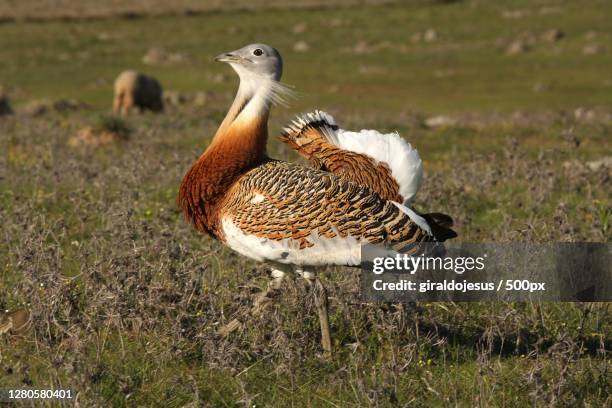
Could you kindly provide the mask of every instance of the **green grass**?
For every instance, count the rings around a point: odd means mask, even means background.
[[[161,16],[134,20],[111,19],[82,22],[0,24],[0,77],[3,83],[20,88],[24,92],[15,100],[48,97],[78,98],[101,108],[109,108],[112,95],[112,81],[121,70],[129,68],[144,70],[160,78],[165,88],[183,91],[232,89],[231,83],[218,84],[210,80],[217,73],[229,73],[229,67],[212,63],[212,57],[223,51],[231,50],[253,41],[268,42],[281,50],[285,60],[285,81],[296,86],[303,96],[294,108],[341,106],[348,111],[368,110],[373,113],[395,111],[455,112],[480,111],[543,110],[593,105],[610,107],[612,53],[608,51],[594,56],[582,56],[582,48],[586,43],[610,44],[612,33],[607,17],[612,10],[608,2],[593,1],[588,3],[559,3],[559,13],[541,15],[539,11],[545,4],[531,5],[519,2],[481,4],[471,7],[462,2],[427,7],[416,4],[301,11],[270,10],[258,13],[252,11],[210,14],[190,17]],[[556,44],[538,43],[530,53],[509,57],[495,43],[500,39],[511,40],[527,30],[536,36],[551,28],[560,28],[567,35]],[[142,64],[141,58],[153,45],[186,54],[187,61],[171,67],[150,67]],[[429,28],[437,29],[439,39],[432,43],[411,43],[411,35]],[[349,51],[360,41],[376,46],[386,42],[389,46],[363,55]],[[520,20],[503,18],[502,10],[526,9],[531,13]],[[312,48],[306,53],[292,52],[293,43],[305,40]],[[298,22],[307,22],[308,28],[304,34],[293,34],[292,29]],[[383,70],[383,74],[361,72],[360,68],[373,66]],[[117,38],[104,42],[96,37],[100,33],[110,33]],[[596,40],[588,41],[584,36],[589,30],[597,33]],[[334,28],[329,23],[338,18],[345,23]],[[533,90],[538,82],[545,87],[540,93]],[[331,85],[336,85],[339,92],[329,93]],[[451,76],[439,77],[443,72],[450,72]]]
[[[175,200],[181,176],[206,145],[224,113],[237,81],[227,66],[213,63],[210,57],[257,40],[279,47],[285,59],[285,80],[303,94],[291,107],[272,111],[270,155],[297,161],[297,157],[273,137],[293,113],[318,108],[330,110],[344,127],[397,130],[420,150],[428,176],[415,204],[418,208],[447,212],[455,218],[461,241],[610,241],[611,195],[609,171],[590,172],[585,163],[611,155],[612,50],[586,57],[581,50],[586,43],[610,44],[610,2],[539,2],[515,1],[437,4],[425,2],[379,7],[274,10],[88,21],[0,24],[0,77],[18,111],[32,99],[75,98],[92,105],[93,109],[31,117],[20,114],[0,120],[0,310],[25,307],[33,312],[33,327],[24,338],[0,335],[0,386],[73,387],[84,405],[114,406],[212,406],[413,407],[605,406],[610,403],[609,356],[611,325],[610,304],[432,303],[412,305],[363,304],[359,301],[357,272],[333,267],[321,273],[331,296],[330,316],[336,355],[331,363],[319,358],[319,330],[314,307],[302,282],[289,283],[268,314],[254,319],[226,340],[215,335],[216,329],[249,308],[254,293],[265,287],[267,269],[194,232],[177,210]],[[209,106],[172,108],[165,114],[132,116],[119,123],[100,118],[111,106],[113,77],[126,68],[142,69],[159,77],[165,88],[183,92],[212,91]],[[106,128],[131,130],[129,139],[112,146],[72,148],[65,142],[80,128],[97,124]],[[567,35],[555,44],[538,43],[526,54],[508,56],[496,45],[500,37],[509,41],[527,30],[537,35],[549,28],[559,28]],[[141,58],[152,45],[186,54],[188,61],[172,66],[142,66]],[[422,124],[430,114],[450,114],[459,124],[433,130]],[[411,43],[411,34],[435,28],[439,39],[432,43]],[[360,40],[372,47],[388,41],[391,46],[360,55],[350,51]],[[594,120],[577,120],[572,112],[579,106],[594,110]],[[310,44],[310,52],[294,53],[292,45],[301,38]],[[502,18],[502,10],[524,10],[527,16],[517,19]],[[291,33],[298,21],[309,24],[304,34]],[[99,32],[115,33],[117,40],[98,41]],[[211,79],[221,72],[229,76],[221,84]],[[588,30],[597,32],[596,40],[585,40]],[[552,14],[541,14],[544,7],[560,10]]]

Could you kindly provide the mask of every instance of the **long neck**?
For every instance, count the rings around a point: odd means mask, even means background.
[[[227,191],[235,181],[247,171],[266,160],[267,125],[270,109],[269,93],[272,89],[264,83],[257,83],[251,78],[241,76],[241,83],[235,99],[222,123],[209,146],[184,177],[179,194],[179,203],[186,217],[199,229],[220,237],[219,222],[219,205]]]
[[[204,154],[212,150],[227,149],[227,153],[234,152],[234,154],[240,151],[250,157],[254,156],[265,157],[267,137],[267,123],[271,106],[269,97],[271,90],[271,86],[266,78],[254,77],[247,75],[241,75],[240,85],[236,96],[225,118],[216,133],[211,144]]]

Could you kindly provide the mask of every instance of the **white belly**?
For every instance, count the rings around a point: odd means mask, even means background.
[[[222,226],[226,242],[229,247],[241,254],[258,261],[271,261],[286,264],[305,266],[340,265],[359,265],[361,258],[360,242],[353,237],[342,237],[338,235],[333,238],[320,237],[315,231],[307,239],[315,245],[300,250],[298,241],[291,239],[275,240],[246,234],[232,222],[231,217],[227,216],[222,219]]]

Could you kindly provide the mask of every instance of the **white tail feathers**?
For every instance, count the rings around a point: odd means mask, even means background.
[[[338,130],[339,147],[359,153],[365,154],[373,158],[379,162],[383,162],[387,164],[391,170],[392,174],[399,186],[399,190],[404,200],[404,204],[409,204],[418,191],[422,183],[423,177],[423,172],[422,161],[416,149],[400,137],[398,133],[383,134],[375,130],[362,130],[359,132],[354,132]]]
[[[287,127],[283,130],[285,134],[299,134],[310,128],[315,128],[331,143],[341,149],[363,154],[369,156],[377,161],[386,163],[391,170],[392,175],[399,186],[399,191],[403,198],[404,204],[408,205],[418,191],[423,181],[423,170],[422,161],[417,150],[399,136],[398,132],[385,134],[372,130],[362,130],[358,132],[347,131],[339,128],[332,116],[325,112],[317,111],[299,116]]]

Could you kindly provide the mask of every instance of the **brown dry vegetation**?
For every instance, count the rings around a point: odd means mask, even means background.
[[[0,3],[0,17],[21,19],[94,18],[110,14],[131,17],[153,12],[169,15],[147,19],[110,18],[93,21],[0,23],[0,78],[16,114],[0,117],[0,311],[30,310],[31,322],[17,334],[0,315],[0,366],[0,387],[74,388],[80,406],[246,406],[507,407],[522,406],[611,407],[609,350],[612,319],[609,303],[468,303],[364,304],[359,299],[358,270],[332,267],[321,272],[330,295],[331,328],[335,341],[335,359],[321,360],[318,319],[304,282],[290,280],[267,314],[253,318],[224,340],[216,329],[247,312],[255,294],[267,285],[267,269],[196,233],[182,218],[175,203],[180,178],[206,146],[228,107],[236,83],[228,68],[211,64],[210,57],[254,40],[273,41],[286,58],[287,81],[304,93],[291,108],[272,111],[270,154],[280,159],[299,160],[274,136],[298,111],[319,108],[330,111],[344,128],[398,131],[418,148],[425,162],[426,180],[415,201],[418,209],[451,213],[462,241],[610,241],[612,214],[610,52],[604,45],[611,37],[606,1],[592,0],[587,5],[560,1],[463,2],[419,1],[389,7],[321,9],[206,14],[187,18],[170,15],[198,7],[209,11],[221,2],[140,2],[38,1]],[[125,68],[150,69],[169,90],[167,111],[160,115],[137,115],[122,121],[97,114],[110,109],[113,78]],[[530,32],[536,38],[556,27],[565,34],[554,43],[530,42],[528,51],[506,55],[506,46]],[[142,58],[153,46],[186,56],[181,63],[143,66]],[[91,129],[75,147],[69,141],[84,128]],[[97,137],[107,131],[117,135],[102,147]],[[301,40],[309,46],[297,53],[290,50]],[[316,1],[289,6],[306,8],[323,3]],[[585,56],[584,47],[597,47],[597,52]],[[331,6],[362,3],[340,0]],[[243,7],[238,0],[223,5]]]
[[[223,340],[215,334],[218,327],[247,312],[254,294],[265,286],[267,270],[196,234],[183,220],[174,203],[179,180],[216,125],[215,112],[194,114],[184,111],[168,116],[143,116],[130,119],[135,130],[129,140],[102,148],[69,148],[67,141],[83,119],[56,114],[24,121],[17,116],[0,121],[0,166],[2,231],[4,291],[0,293],[0,309],[26,307],[32,311],[33,327],[24,338],[0,337],[0,383],[10,385],[70,387],[78,391],[82,405],[153,405],[180,406],[190,402],[197,406],[289,406],[411,406],[415,404],[507,406],[537,405],[602,406],[610,402],[607,353],[611,321],[609,304],[443,304],[391,305],[364,304],[359,301],[357,271],[343,268],[327,269],[323,274],[331,297],[331,321],[337,358],[331,364],[319,359],[318,323],[311,297],[302,281],[289,282],[268,314],[250,319],[239,331]],[[533,128],[492,126],[428,130],[416,119],[402,132],[438,164],[428,166],[428,178],[416,204],[453,214],[462,240],[609,241],[610,167],[590,170],[577,152],[601,142],[600,135],[610,132],[610,122],[580,123],[553,113],[550,127],[561,129],[554,144],[535,149]],[[495,140],[500,149],[479,150],[461,139]],[[444,152],[443,160],[435,159],[442,136],[456,142],[456,148]],[[272,141],[273,156],[295,158],[284,147]],[[367,119],[349,120],[351,127],[371,126]]]

